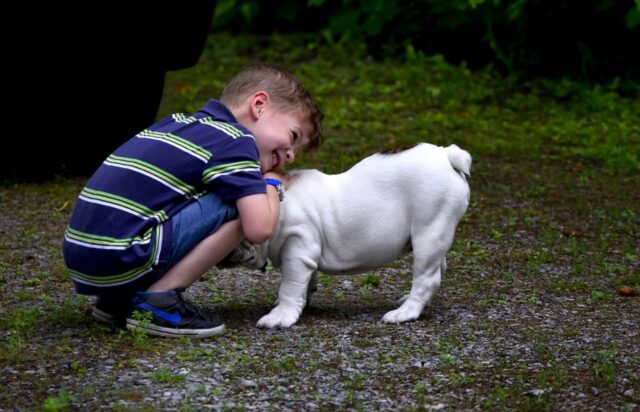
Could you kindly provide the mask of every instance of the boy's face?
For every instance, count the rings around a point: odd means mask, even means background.
[[[259,117],[251,129],[256,139],[256,143],[259,151],[259,157],[262,173],[279,169],[292,162],[298,152],[310,142],[311,125],[306,121],[302,121],[303,117],[297,113],[291,112],[283,112],[275,111],[269,104],[267,107],[263,107]]]

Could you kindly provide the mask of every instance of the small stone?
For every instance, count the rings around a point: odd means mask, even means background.
[[[628,389],[622,394],[626,397],[634,397],[635,395],[635,390],[633,389]]]
[[[354,285],[352,281],[346,280],[342,282],[341,287],[343,289],[348,290],[352,290],[354,289]]]
[[[255,381],[246,379],[241,379],[239,383],[239,386],[244,389],[249,388],[257,388],[258,385],[257,384]]]
[[[528,395],[538,397],[542,396],[545,392],[543,389],[533,389],[525,393]]]
[[[8,375],[17,375],[20,373],[16,370],[8,367],[5,367],[3,370],[3,374]]]

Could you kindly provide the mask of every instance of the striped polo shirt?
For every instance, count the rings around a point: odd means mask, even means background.
[[[254,136],[236,121],[232,113],[219,101],[211,100],[194,115],[176,114],[166,117],[126,142],[110,155],[97,170],[80,193],[64,237],[63,251],[65,262],[77,292],[85,294],[100,294],[108,287],[124,285],[139,279],[168,260],[172,235],[170,218],[205,192],[215,191],[224,201],[231,202],[242,197],[267,191],[260,172],[259,155]]]

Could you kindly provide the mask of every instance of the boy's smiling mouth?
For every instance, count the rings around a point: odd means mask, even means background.
[[[278,152],[277,151],[273,151],[272,156],[272,165],[271,170],[273,170],[277,169],[280,165],[280,156]]]

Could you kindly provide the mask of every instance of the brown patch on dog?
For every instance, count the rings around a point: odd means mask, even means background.
[[[417,142],[416,144],[410,145],[405,145],[398,147],[394,148],[390,148],[381,152],[380,153],[384,155],[388,155],[395,154],[408,150],[409,150],[417,146]]]

